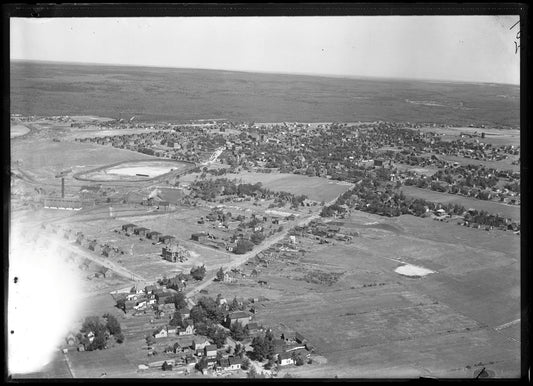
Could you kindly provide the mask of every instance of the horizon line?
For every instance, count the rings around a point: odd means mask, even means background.
[[[135,64],[113,63],[89,62],[51,60],[33,59],[28,59],[10,58],[10,62],[18,61],[19,62],[31,62],[56,64],[77,65],[92,65],[103,66],[124,67],[147,68],[175,69],[190,70],[223,71],[241,73],[246,73],[288,75],[347,79],[359,79],[405,81],[414,81],[438,83],[473,84],[493,84],[520,87],[520,83],[488,82],[490,81],[474,81],[447,79],[423,78],[397,77],[369,75],[332,74],[304,72],[288,72],[278,71],[256,70],[228,69],[219,68],[189,67],[180,67],[164,65]]]

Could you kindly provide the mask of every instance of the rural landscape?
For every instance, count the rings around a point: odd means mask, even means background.
[[[54,244],[63,262],[79,275],[84,294],[75,320],[58,343],[50,362],[37,373],[13,374],[13,378],[421,378],[503,378],[520,376],[520,317],[520,86],[501,84],[320,77],[204,70],[74,64],[12,60],[10,70],[11,238],[44,250]]]

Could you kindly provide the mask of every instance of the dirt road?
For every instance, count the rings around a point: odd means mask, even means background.
[[[253,250],[245,254],[241,255],[234,255],[238,257],[228,264],[223,264],[224,268],[228,270],[239,266],[243,264],[253,257],[274,245],[279,242],[284,238],[285,238],[290,230],[290,228],[288,228],[271,238],[267,240]],[[204,279],[204,282],[187,293],[186,292],[186,297],[191,297],[198,292],[203,289],[204,289],[212,283],[216,276],[216,274],[214,274]],[[299,221],[296,225],[301,226],[306,225],[313,220],[318,218],[320,214],[315,214],[310,216],[306,217]]]

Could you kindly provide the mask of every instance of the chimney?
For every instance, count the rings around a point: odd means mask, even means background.
[[[64,198],[65,196],[65,190],[64,177],[62,177],[61,180],[61,197]]]

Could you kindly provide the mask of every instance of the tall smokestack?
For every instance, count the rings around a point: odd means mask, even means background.
[[[65,196],[65,188],[64,177],[62,177],[61,180],[61,197],[64,198]]]

